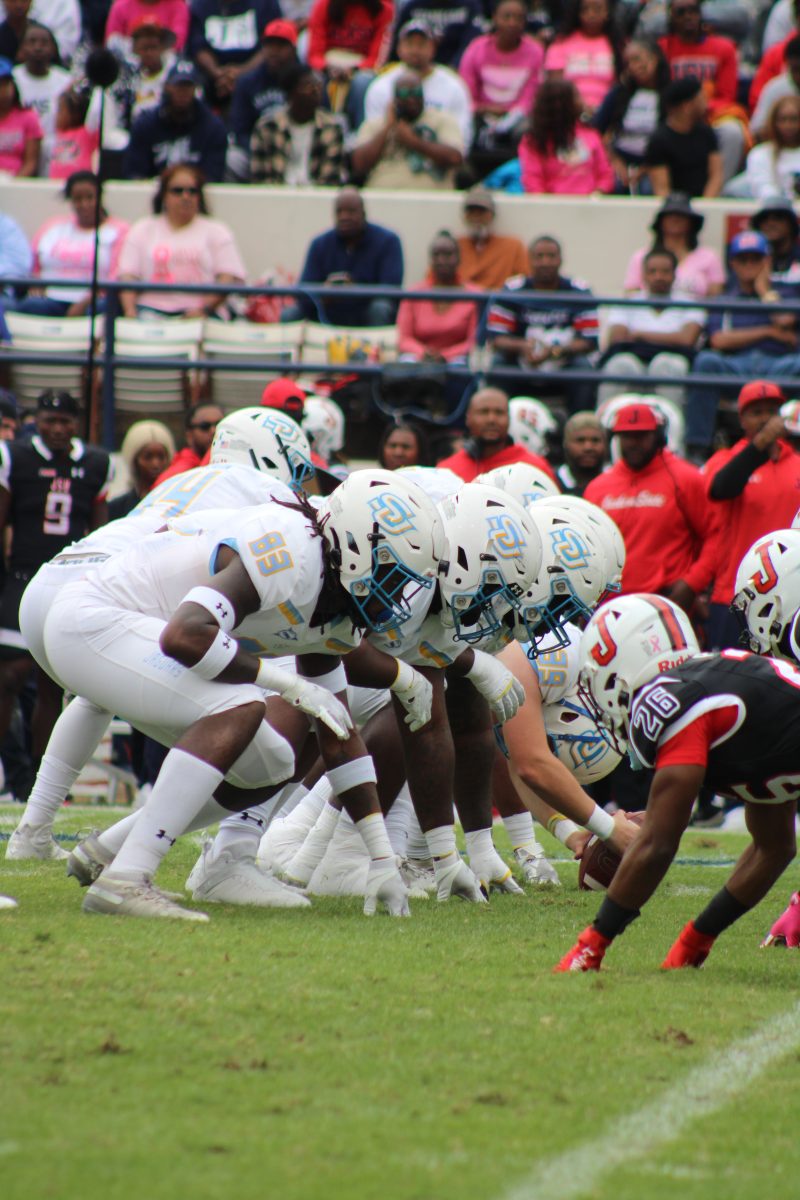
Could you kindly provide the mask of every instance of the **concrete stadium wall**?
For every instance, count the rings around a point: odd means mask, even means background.
[[[640,198],[498,197],[497,232],[515,234],[527,242],[538,234],[551,233],[564,245],[566,272],[586,280],[597,293],[620,293],[627,261],[635,249],[649,244],[649,225],[659,202]],[[332,225],[332,192],[319,190],[210,185],[208,195],[212,214],[227,222],[234,230],[251,282],[273,267],[298,274],[309,240]],[[428,244],[440,229],[460,232],[461,193],[390,193],[365,191],[368,218],[396,230],[403,242],[406,259],[405,283],[410,286],[422,279],[426,270]],[[13,180],[0,182],[0,209],[15,217],[31,238],[43,221],[65,206],[55,182],[40,180]],[[153,183],[110,183],[106,190],[106,204],[112,215],[132,221],[149,212]],[[729,215],[750,213],[757,206],[741,201],[709,201],[696,204],[706,217],[702,242],[722,253]]]

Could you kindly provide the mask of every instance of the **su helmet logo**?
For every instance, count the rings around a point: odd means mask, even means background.
[[[520,557],[522,549],[527,545],[523,532],[509,513],[494,514],[488,518],[488,531],[490,539],[499,556],[503,558],[516,558]]]
[[[391,536],[407,533],[415,529],[414,512],[406,500],[396,493],[386,491],[374,496],[367,502],[375,521],[383,532]]]
[[[585,541],[573,527],[568,526],[562,528],[550,530],[549,535],[554,552],[558,557],[566,569],[571,570],[584,568],[588,566],[589,556],[589,550]]]

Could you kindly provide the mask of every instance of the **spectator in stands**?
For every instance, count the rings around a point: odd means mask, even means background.
[[[736,570],[743,555],[756,539],[774,530],[791,526],[800,498],[800,458],[788,442],[779,409],[785,398],[781,388],[773,382],[758,379],[742,387],[738,399],[739,418],[744,436],[731,448],[719,451],[709,460],[704,469],[711,506],[722,534],[718,543],[718,561],[710,607],[707,642],[710,649],[738,646],[741,626],[729,608],[733,595]]]
[[[317,74],[309,67],[298,63],[287,71],[283,80],[287,98],[286,104],[265,114],[257,122],[250,142],[250,177],[253,183],[286,184],[297,186],[340,186],[344,170],[344,140],[342,126],[333,115],[321,109],[322,91]]]
[[[569,0],[558,36],[547,51],[545,66],[548,78],[569,80],[576,86],[584,114],[590,116],[596,111],[621,74],[622,67],[621,46],[608,0]]]
[[[43,137],[42,125],[35,111],[22,105],[10,62],[0,58],[0,173],[18,177],[32,177],[37,174]]]
[[[724,180],[730,180],[740,170],[749,135],[746,114],[737,103],[738,71],[738,55],[734,43],[726,37],[708,34],[703,27],[700,0],[669,0],[669,33],[659,41],[669,64],[673,79],[696,78],[701,85],[707,102],[709,119],[717,135],[722,161]]]
[[[40,154],[39,171],[40,175],[47,175],[55,137],[55,129],[58,98],[72,83],[71,74],[56,64],[58,57],[58,47],[52,32],[37,22],[29,19],[19,49],[19,64],[13,68],[13,72],[22,105],[33,109],[38,115],[44,135]]]
[[[435,58],[437,63],[457,70],[465,49],[480,32],[484,14],[479,0],[406,0],[398,10],[395,27],[398,31],[391,55],[392,59],[402,58],[399,45],[404,26],[412,22],[422,22],[430,32],[435,44]]]
[[[522,242],[517,237],[495,234],[494,229],[496,211],[494,197],[483,187],[475,187],[466,193],[462,211],[467,233],[457,239],[460,253],[460,275],[463,280],[485,290],[498,290],[512,276],[526,274],[528,267],[528,257]]]
[[[514,443],[509,435],[509,414],[507,394],[498,388],[486,387],[474,393],[469,403],[465,419],[469,436],[462,449],[436,464],[443,469],[448,469],[469,483],[479,475],[498,467],[520,462],[528,463],[540,469],[553,479],[553,472],[545,459],[531,453],[522,446]]]
[[[422,427],[409,420],[401,419],[387,426],[382,433],[378,446],[377,459],[380,466],[388,470],[396,470],[403,467],[432,465],[427,437]]]
[[[672,81],[664,91],[662,98],[663,119],[648,143],[645,159],[654,195],[665,196],[678,191],[690,196],[716,197],[720,194],[723,181],[722,159],[716,134],[706,120],[706,100],[699,79],[689,77]]]
[[[382,65],[388,53],[393,6],[390,0],[315,0],[309,16],[307,61],[314,69],[327,72],[333,78],[348,78],[357,69],[374,69]],[[336,54],[343,51],[350,60],[350,66],[345,65],[345,58]]]
[[[284,105],[286,100],[285,76],[297,63],[297,31],[290,21],[280,19],[271,21],[264,29],[261,42],[261,59],[255,67],[237,78],[228,118],[228,125],[236,144],[249,154],[251,137],[257,121],[268,113]]]
[[[725,281],[725,272],[719,257],[713,249],[699,244],[699,236],[704,224],[704,217],[692,207],[687,197],[675,193],[667,197],[651,225],[654,236],[651,250],[660,247],[668,249],[675,255],[678,264],[675,282],[676,291],[688,296],[704,297],[717,295],[721,291]],[[624,283],[626,294],[633,294],[643,287],[642,264],[647,251],[641,248],[634,253],[627,267]]]
[[[48,219],[36,233],[33,243],[34,258],[33,275],[45,278],[63,279],[73,284],[69,287],[30,288],[25,299],[15,305],[16,311],[43,316],[79,316],[87,314],[90,304],[90,293],[86,286],[76,282],[90,279],[93,271],[96,234],[99,244],[98,279],[109,279],[115,274],[122,244],[128,231],[128,223],[110,216],[103,205],[101,192],[99,209],[100,225],[97,232],[96,218],[100,180],[90,171],[79,171],[69,176],[62,193],[72,209],[69,214],[58,214]]]
[[[474,138],[469,157],[479,178],[514,156],[542,76],[544,53],[541,43],[526,33],[527,6],[524,0],[498,0],[494,8],[492,31],[471,41],[462,58],[459,73],[469,87],[476,119]]]
[[[644,163],[647,144],[658,125],[661,94],[670,81],[669,67],[657,43],[637,38],[627,44],[623,53],[624,67],[620,82],[611,89],[594,115],[593,125],[603,135],[617,179],[617,192],[648,194],[651,190]]]
[[[334,205],[334,228],[314,238],[309,247],[298,284],[311,283],[334,285],[367,284],[400,287],[403,275],[403,252],[400,240],[394,232],[367,221],[362,197],[355,188],[343,188],[337,196]],[[302,297],[299,302],[284,310],[281,319],[287,321],[302,319],[320,320],[323,313],[326,323],[354,326],[384,326],[393,323],[397,305],[391,298],[328,300],[315,302],[309,297]]]
[[[153,202],[153,216],[142,218],[133,225],[122,247],[117,270],[118,280],[199,285],[205,284],[244,283],[245,270],[233,233],[227,225],[210,217],[203,190],[205,182],[201,171],[191,163],[173,165],[163,170]],[[133,317],[144,312],[162,317],[187,317],[194,318],[215,316],[225,301],[225,293],[210,294],[171,292],[122,292],[120,299],[124,314]]]
[[[790,41],[800,33],[800,23],[796,9],[794,27],[784,40],[773,45],[764,53],[759,63],[751,84],[748,97],[751,110],[757,109],[761,95],[767,84],[780,75],[784,67],[786,49]]]
[[[765,140],[751,149],[748,153],[744,172],[729,182],[724,189],[723,195],[761,200],[778,195],[795,198],[800,177],[800,94],[785,96],[775,101],[769,114],[764,132]]]
[[[785,44],[783,53],[784,70],[768,82],[761,92],[755,109],[750,119],[750,125],[753,135],[759,138],[765,136],[768,117],[776,101],[786,96],[800,96],[800,37],[795,32]]]
[[[453,172],[462,164],[464,147],[457,121],[445,111],[425,108],[422,78],[414,73],[404,70],[394,77],[394,99],[385,116],[366,120],[359,130],[352,150],[351,163],[354,175],[363,181],[366,187],[396,190],[449,189],[453,188]]]
[[[167,27],[151,20],[146,20],[134,26],[132,33],[132,61],[134,65],[131,82],[130,122],[135,121],[142,113],[158,107],[162,100],[164,86],[170,70],[175,62],[175,55],[169,46],[173,35]]]
[[[199,403],[190,408],[186,414],[184,422],[184,433],[186,445],[175,453],[171,462],[156,480],[153,486],[157,486],[166,480],[203,464],[207,459],[217,426],[225,414],[219,406],[207,403]]]
[[[478,322],[478,306],[468,301],[443,299],[439,301],[423,300],[405,300],[400,303],[397,318],[399,356],[406,360],[465,364],[474,345]],[[412,289],[455,288],[466,287],[460,275],[459,267],[460,259],[458,244],[449,232],[443,230],[434,238],[429,251],[429,273]]]
[[[30,17],[48,28],[55,38],[61,63],[68,66],[72,59],[81,40],[82,28],[82,11],[78,0],[34,0],[30,10]]]
[[[165,81],[162,104],[145,112],[133,124],[126,159],[126,176],[135,179],[151,178],[176,162],[195,164],[209,181],[220,181],[224,174],[227,137],[223,123],[195,93],[201,81],[197,71],[189,62],[178,62],[170,70]]]
[[[7,59],[13,64],[17,59],[19,49],[28,21],[32,0],[3,0],[4,19],[0,25],[0,56]]]
[[[91,93],[87,89],[71,86],[58,97],[55,134],[48,173],[50,178],[63,180],[78,171],[92,171],[100,140],[99,130],[87,128],[86,121]]]
[[[135,423],[129,428],[123,440],[120,452],[127,471],[131,486],[127,491],[117,496],[109,502],[109,520],[115,520],[125,516],[150,492],[175,455],[175,445],[171,432],[160,421],[144,420]]]
[[[562,258],[560,243],[554,238],[546,235],[534,239],[529,248],[529,275],[507,280],[502,298],[491,305],[487,323],[488,333],[499,365],[519,365],[523,370],[538,370],[537,388],[539,392],[565,391],[571,411],[594,408],[594,390],[591,383],[545,384],[544,377],[558,372],[565,364],[577,369],[591,367],[590,357],[597,349],[598,317],[590,291],[586,285],[561,274]],[[576,307],[567,306],[560,301],[538,298],[534,300],[515,300],[514,292],[524,291],[573,292],[587,300]]]
[[[793,314],[776,312],[774,308],[762,313],[759,306],[751,311],[709,311],[707,323],[709,347],[697,353],[693,366],[694,374],[720,374],[730,376],[733,381],[767,376],[773,378],[800,376],[800,354],[796,319]],[[730,244],[728,257],[733,279],[722,294],[735,299],[775,304],[788,289],[773,286],[769,276],[769,243],[761,232],[745,231],[735,236]],[[713,439],[720,389],[716,387],[701,387],[695,384],[689,387],[686,411],[686,445],[689,456],[697,460],[707,457]]]
[[[430,28],[417,18],[400,26],[397,44],[398,64],[388,67],[367,89],[364,103],[366,120],[385,116],[394,99],[394,80],[404,68],[413,71],[422,79],[425,108],[446,111],[458,121],[465,147],[471,145],[473,124],[471,96],[465,82],[453,71],[435,62],[436,41]]]
[[[695,348],[705,323],[705,314],[702,309],[679,308],[670,304],[676,276],[677,260],[673,252],[661,246],[649,251],[643,261],[643,288],[636,297],[652,301],[650,307],[610,308],[608,315],[608,349],[604,357],[603,373],[636,376],[665,376],[681,378],[689,372]],[[682,405],[685,398],[684,388],[659,385],[652,387],[647,382],[646,389]],[[598,391],[598,402],[603,403],[621,390],[619,382],[602,384]]]
[[[586,411],[573,414],[564,425],[562,446],[565,461],[556,469],[556,479],[565,494],[582,496],[588,484],[602,472],[607,455],[607,442],[605,430],[595,412]]]
[[[216,107],[226,107],[229,103],[239,76],[257,66],[260,58],[260,33],[268,23],[282,16],[278,0],[190,0],[190,27],[187,45],[187,56],[197,63],[206,79],[207,94]]]
[[[598,192],[612,192],[615,184],[614,174],[600,135],[580,121],[580,101],[574,84],[565,80],[545,80],[537,92],[531,116],[531,131],[521,139],[519,146],[522,185],[525,192],[541,194],[586,195]]]
[[[704,482],[699,470],[667,450],[663,418],[644,401],[621,408],[615,418],[611,435],[618,438],[620,459],[586,486],[584,498],[602,508],[618,525],[625,541],[626,556],[621,589],[624,594],[636,592],[662,594],[690,613],[697,595],[707,588],[714,574],[716,551]]]
[[[134,48],[134,35],[137,27],[145,23],[149,25],[155,24],[169,32],[168,45],[180,55],[183,51],[188,38],[190,11],[186,0],[113,0],[108,16],[105,33],[106,44],[120,56],[127,57]]]
[[[3,286],[2,280],[12,278],[24,278],[30,275],[33,262],[33,253],[27,237],[19,223],[11,216],[0,211],[0,285],[3,297],[10,298],[12,294],[11,289]]]
[[[787,197],[773,196],[762,200],[761,206],[751,218],[751,227],[762,234],[769,244],[770,256],[769,276],[772,286],[778,290],[781,296],[797,299],[800,295],[800,249],[798,243],[800,224],[792,202]]]

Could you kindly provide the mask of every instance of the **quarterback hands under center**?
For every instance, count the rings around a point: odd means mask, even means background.
[[[479,650],[474,650],[474,664],[467,673],[467,677],[489,704],[495,721],[501,724],[511,719],[516,713],[524,701],[524,688],[511,671],[491,656]]]

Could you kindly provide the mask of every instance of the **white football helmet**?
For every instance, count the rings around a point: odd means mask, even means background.
[[[307,438],[298,424],[291,418],[279,410],[260,407],[247,407],[228,414],[218,424],[211,447],[209,460],[212,465],[234,463],[249,466],[276,477],[296,490],[300,490],[304,482],[315,474]]]
[[[334,401],[324,397],[310,396],[304,401],[304,411],[300,426],[311,442],[316,453],[328,463],[333,453],[338,453],[344,448],[345,434],[345,420],[343,412]]]
[[[608,733],[618,752],[622,753],[621,744],[627,737],[629,713],[635,690],[700,652],[689,618],[682,609],[664,597],[646,594],[631,594],[610,599],[593,614],[581,637],[578,691],[582,701],[593,715],[600,730]]]
[[[795,438],[800,437],[800,400],[790,400],[783,404],[779,410],[780,415],[783,420],[786,431],[789,436]]]
[[[598,406],[597,414],[603,426],[610,434],[617,414],[619,410],[632,404],[643,404],[653,409],[663,422],[667,448],[675,454],[683,455],[685,448],[685,421],[681,407],[671,400],[656,394],[641,394],[626,392],[612,397]],[[619,447],[615,439],[610,438],[611,458],[614,463],[619,460]]]
[[[486,485],[473,482],[463,486],[456,494],[443,500],[440,505],[448,551],[447,569],[442,572],[440,583],[442,602],[441,620],[446,627],[455,629],[456,637],[468,643],[501,633],[501,620],[509,611],[518,609],[522,597],[540,570],[542,549],[539,533],[523,507],[505,493]]]
[[[350,596],[360,624],[376,633],[399,628],[411,615],[409,601],[421,588],[433,589],[445,549],[443,525],[434,503],[416,485],[398,478],[398,473],[375,469],[355,471],[323,501],[317,510],[323,533],[335,552],[341,583]]]
[[[744,630],[742,641],[752,652],[771,655],[796,661],[786,641],[786,635],[800,606],[800,529],[786,529],[763,535],[745,553],[737,569],[734,597],[730,607],[743,620]]]
[[[546,455],[548,449],[547,436],[558,436],[559,427],[548,406],[534,397],[513,397],[509,402],[509,433],[515,443],[521,444],[532,453],[542,456]]]
[[[544,471],[529,464],[521,462],[497,468],[478,476],[475,482],[484,483],[500,489],[510,495],[525,508],[544,497],[561,495],[559,487]]]
[[[608,571],[606,557],[595,529],[580,515],[554,502],[540,501],[528,509],[528,515],[540,534],[542,545],[541,568],[520,602],[514,614],[514,635],[517,640],[529,644],[528,656],[534,658],[545,638],[547,650],[568,646],[571,637],[565,626],[579,618],[588,619],[604,590]]]
[[[585,786],[604,778],[614,770],[621,760],[621,756],[598,730],[597,725],[575,690],[558,701],[542,706],[542,716],[547,734],[556,755],[580,785]]]
[[[459,491],[464,485],[464,480],[449,469],[417,466],[400,467],[394,473],[402,479],[410,481],[420,487],[436,504]]]
[[[563,495],[554,501],[546,497],[544,499],[549,505],[554,503],[590,523],[595,529],[600,539],[608,564],[608,571],[605,592],[614,595],[620,591],[622,575],[625,563],[626,553],[625,544],[621,531],[616,523],[603,509],[579,496]]]

